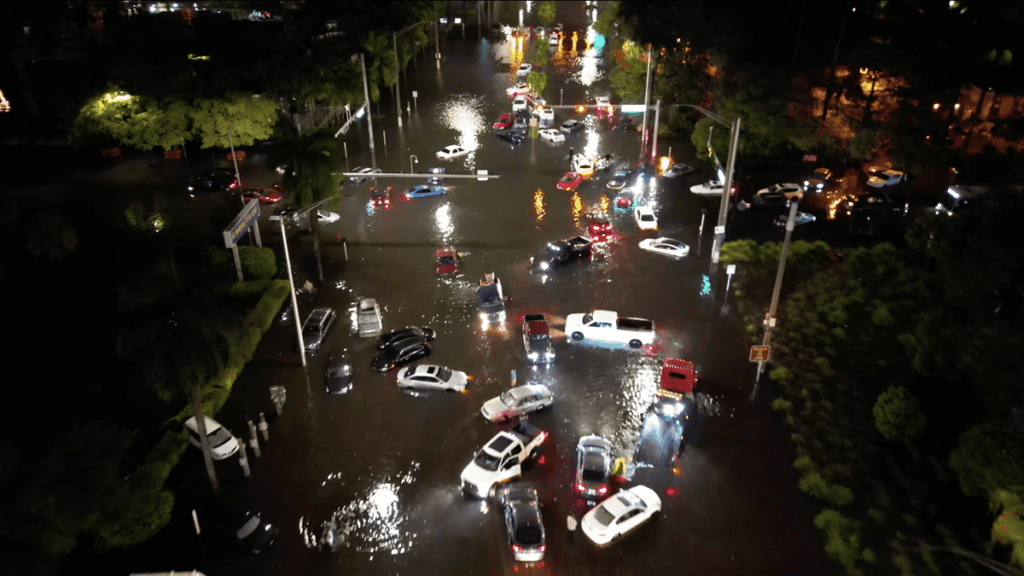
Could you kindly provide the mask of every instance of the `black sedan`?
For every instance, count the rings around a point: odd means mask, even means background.
[[[325,388],[328,393],[335,394],[343,394],[349,392],[352,388],[352,365],[350,356],[344,351],[333,352],[328,359],[327,366],[325,373]]]
[[[612,445],[605,439],[595,435],[588,435],[580,439],[577,448],[577,460],[576,479],[573,490],[585,499],[593,501],[604,498],[609,492],[612,469]]]
[[[376,345],[379,350],[385,349],[390,343],[412,337],[420,338],[424,341],[433,341],[436,335],[434,329],[427,327],[407,327],[401,329],[393,330],[383,334],[377,338]]]
[[[503,489],[501,494],[507,532],[510,546],[517,561],[535,562],[543,559],[546,547],[544,530],[537,493],[536,489],[529,487],[516,484]]]
[[[240,183],[235,174],[227,170],[216,170],[205,173],[197,178],[194,184],[188,186],[188,191],[193,198],[197,193],[233,191],[239,189]]]
[[[219,504],[213,509],[216,525],[222,536],[234,544],[253,553],[258,553],[272,545],[278,534],[278,529],[262,519],[260,515],[225,504]]]
[[[496,134],[496,136],[511,145],[517,145],[522,143],[524,139],[523,135],[518,132],[501,132]]]
[[[384,373],[419,359],[430,356],[431,352],[430,345],[420,338],[416,337],[409,337],[391,342],[372,360],[372,367],[375,371]]]

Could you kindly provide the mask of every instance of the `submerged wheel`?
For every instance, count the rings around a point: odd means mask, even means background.
[[[634,339],[629,342],[629,346],[633,348],[639,348],[642,346],[642,342],[638,339]]]
[[[573,340],[582,340],[584,337],[583,333],[576,331],[578,332],[573,332],[571,336]]]

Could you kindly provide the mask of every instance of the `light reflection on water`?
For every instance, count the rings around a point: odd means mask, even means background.
[[[479,146],[479,134],[486,130],[487,126],[483,113],[483,97],[469,94],[454,94],[438,105],[438,117],[442,126],[456,130],[459,133],[456,144],[474,152]],[[475,153],[471,152],[460,158],[465,168],[472,171],[475,161]],[[459,157],[455,161],[460,161]]]
[[[357,498],[336,510],[319,527],[321,535],[317,536],[310,524],[309,518],[303,516],[299,521],[299,532],[308,548],[337,550],[344,547],[367,553],[385,552],[395,555],[407,552],[415,541],[417,535],[404,529],[407,519],[399,510],[399,493],[401,486],[412,483],[419,468],[419,462],[413,462],[409,471],[396,477],[385,477],[375,482]],[[327,480],[337,479],[341,474],[329,474]]]

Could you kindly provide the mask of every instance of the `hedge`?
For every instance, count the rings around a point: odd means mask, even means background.
[[[140,467],[131,475],[118,508],[107,514],[111,519],[96,535],[102,547],[126,547],[142,543],[157,534],[169,521],[174,502],[173,494],[164,489],[165,482],[187,448],[189,442],[182,423],[194,414],[190,401],[179,413],[164,423],[165,433]],[[247,316],[236,340],[232,342],[227,364],[221,373],[200,390],[203,414],[211,416],[216,415],[229,396],[236,377],[251,358],[262,336],[271,325],[279,309],[289,294],[289,286],[286,279],[237,284],[233,289],[242,297],[251,296],[260,286],[264,287],[263,295]]]

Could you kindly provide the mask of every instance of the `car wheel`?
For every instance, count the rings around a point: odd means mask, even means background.
[[[539,414],[539,412],[543,412],[547,407],[548,406],[543,404],[539,406],[538,407],[536,410]]]
[[[583,333],[576,331],[578,332],[573,332],[571,336],[573,340],[582,340],[584,337]]]
[[[640,340],[634,339],[629,342],[629,346],[633,348],[639,348],[642,346],[642,342]]]
[[[445,390],[447,391],[445,392],[452,393],[453,393],[457,391],[455,388],[449,388]]]

